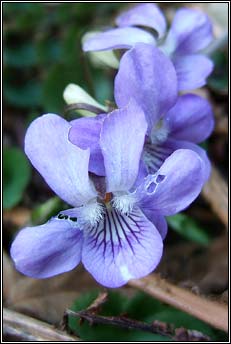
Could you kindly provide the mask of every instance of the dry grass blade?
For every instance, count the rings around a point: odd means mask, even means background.
[[[149,276],[142,279],[136,280],[130,280],[129,285],[145,292],[161,301],[171,305],[207,323],[216,328],[228,332],[228,309],[225,305],[212,301],[208,300],[203,297],[196,295],[189,291],[185,289],[176,286],[159,277],[159,276],[154,274]]]
[[[51,341],[61,342],[68,341],[66,342],[75,341],[81,341],[78,337],[71,336],[63,332],[56,329],[52,326],[40,321],[8,309],[3,309],[3,334],[5,338],[9,340],[28,341],[44,341],[53,342]]]
[[[204,187],[202,191],[203,196],[210,205],[211,206],[213,210],[222,222],[227,226],[228,226],[228,187],[226,183],[223,179],[218,170],[214,167],[212,167],[212,171],[210,179],[208,182]]]

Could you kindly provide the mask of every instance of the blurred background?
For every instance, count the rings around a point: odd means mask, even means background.
[[[90,63],[88,54],[83,53],[81,47],[81,37],[88,31],[97,30],[114,25],[114,19],[117,14],[132,5],[127,3],[11,3],[3,3],[3,185],[3,210],[4,286],[4,303],[8,307],[56,325],[62,317],[63,312],[79,295],[99,286],[80,266],[76,271],[44,281],[39,281],[23,277],[15,271],[8,255],[10,245],[17,231],[27,224],[37,225],[44,222],[66,206],[52,192],[37,172],[32,168],[23,151],[23,143],[26,130],[31,121],[42,114],[50,112],[59,114],[70,120],[78,115],[66,112],[63,97],[63,92],[68,83],[77,83],[100,102],[113,101],[113,81],[116,70]],[[177,7],[188,6],[201,9],[209,15],[213,23],[217,45],[211,49],[211,56],[215,64],[215,69],[208,81],[208,86],[194,92],[210,100],[215,113],[216,127],[211,137],[201,145],[207,150],[214,167],[212,180],[205,191],[188,210],[168,219],[170,229],[167,237],[164,257],[158,269],[160,274],[175,283],[223,302],[227,302],[228,275],[227,270],[227,213],[228,145],[228,52],[227,48],[228,14],[227,4],[217,3],[191,4],[159,3],[170,22]],[[174,313],[172,318],[167,318],[170,322],[177,317]],[[126,289],[125,295],[133,292]],[[183,321],[181,316],[179,324]]]

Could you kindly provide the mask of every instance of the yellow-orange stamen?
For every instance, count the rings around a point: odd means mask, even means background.
[[[106,203],[110,202],[112,198],[112,193],[110,192],[111,193],[107,193],[106,192],[105,197],[103,201]]]

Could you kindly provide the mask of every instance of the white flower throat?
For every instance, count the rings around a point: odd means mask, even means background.
[[[113,193],[106,193],[104,199],[99,198],[98,201],[96,198],[87,204],[81,207],[77,211],[73,209],[73,214],[78,212],[78,216],[71,216],[67,214],[67,211],[62,211],[64,212],[58,214],[57,219],[63,220],[67,220],[71,222],[73,227],[79,226],[83,228],[88,226],[93,227],[98,223],[103,220],[106,211],[110,213],[114,209],[119,213],[123,215],[129,215],[132,211],[133,207],[135,203],[135,198],[132,194],[128,194],[124,192],[117,192]]]
[[[132,194],[128,194],[124,192],[118,192],[112,193],[108,192],[110,193],[106,193],[104,199],[100,199],[91,203],[90,203],[83,207],[85,208],[83,212],[81,211],[84,223],[88,223],[92,226],[96,225],[99,222],[103,219],[106,211],[109,212],[113,209],[117,211],[123,215],[129,215],[132,210],[135,203],[135,199]]]
[[[160,120],[152,129],[150,137],[151,139],[152,144],[157,144],[162,143],[166,141],[168,137],[169,131],[167,124],[163,121],[165,120]]]

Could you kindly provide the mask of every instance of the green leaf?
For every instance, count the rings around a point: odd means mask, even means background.
[[[16,30],[14,31],[24,32],[27,34],[32,34],[35,29],[37,24],[38,25],[42,23],[40,22],[46,19],[45,12],[47,7],[43,4],[35,3],[4,3],[4,18],[11,22],[11,26]]]
[[[43,38],[39,40],[36,44],[36,49],[38,64],[41,65],[45,65],[46,69],[48,65],[52,65],[57,62],[61,61],[61,53],[62,49],[61,48],[61,44],[60,40],[48,37],[43,37]]]
[[[27,43],[13,48],[11,47],[6,47],[4,50],[4,59],[5,65],[9,65],[11,67],[22,68],[26,67],[30,67],[36,65],[38,58],[35,47],[34,45]]]
[[[30,180],[31,174],[31,169],[30,165],[23,152],[18,148],[5,148],[3,152],[3,188],[4,186],[3,195],[3,208],[10,208],[18,204],[22,200],[23,193],[28,184]]]
[[[211,239],[204,229],[199,226],[195,220],[184,214],[175,214],[177,215],[167,217],[167,221],[171,228],[188,240],[193,241],[205,246],[209,244],[211,240]]]
[[[153,314],[162,310],[163,304],[162,304],[157,300],[151,297],[146,294],[139,292],[137,293],[136,293],[134,297],[129,300],[126,309],[127,314],[131,317],[135,317],[138,320],[142,320],[151,314]]]
[[[65,104],[63,97],[63,92],[66,86],[70,83],[78,83],[79,77],[79,73],[76,66],[74,67],[69,66],[59,63],[61,64],[56,64],[50,69],[46,79],[43,84],[42,97],[42,102],[46,112],[50,112],[62,114]]]
[[[17,86],[15,86],[11,83],[7,81],[5,83],[4,92],[4,96],[7,102],[15,107],[19,107],[23,108],[30,107],[32,108],[41,105],[41,84],[38,82],[34,81],[30,81],[23,85]]]

